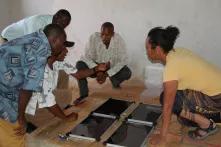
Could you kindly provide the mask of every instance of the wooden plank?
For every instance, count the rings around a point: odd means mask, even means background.
[[[89,142],[80,140],[68,141],[63,142],[58,139],[58,134],[64,134],[70,131],[71,130],[86,118],[87,118],[90,113],[101,105],[109,99],[107,98],[114,98],[122,100],[134,101],[139,102],[140,100],[140,95],[144,88],[144,87],[141,81],[137,82],[132,82],[128,81],[123,84],[122,85],[122,89],[118,90],[112,89],[112,86],[109,84],[104,84],[102,88],[99,88],[93,91],[87,99],[86,102],[76,107],[74,106],[65,111],[66,115],[72,112],[78,112],[79,116],[77,121],[72,121],[68,122],[60,120],[61,119],[55,118],[51,119],[48,123],[40,127],[31,134],[30,137],[35,139],[36,140],[40,140],[43,142],[47,142],[55,145],[62,146],[94,146],[103,146],[103,142]],[[127,109],[125,116],[121,116],[125,118],[127,114],[128,115],[132,112],[132,108],[135,109],[135,107],[139,104],[133,104],[130,109]],[[103,139],[103,140],[107,139],[108,133],[107,133],[106,139],[104,134]],[[76,92],[71,92],[76,94],[79,91],[74,91]]]
[[[135,103],[131,104],[120,116],[120,119],[116,120],[104,133],[101,137],[101,138],[100,142],[103,143],[107,140],[108,140],[109,136],[110,138],[111,136],[122,124],[125,119],[138,107],[139,103]]]
[[[66,110],[65,111],[66,114],[70,114],[72,112],[78,112],[78,114],[79,116],[77,121],[71,121],[69,122],[61,120],[57,118],[55,118],[47,123],[46,125],[40,127],[32,133],[30,134],[33,136],[41,136],[41,138],[45,138],[43,137],[50,138],[56,138],[58,134],[62,133],[63,134],[69,132],[75,126],[85,119],[90,113],[105,102],[108,100],[106,99],[101,99],[97,98],[89,97],[87,101],[81,105],[81,109],[80,109],[77,107],[72,107]],[[83,111],[80,110],[84,109],[83,110]]]

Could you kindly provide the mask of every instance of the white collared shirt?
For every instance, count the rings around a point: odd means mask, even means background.
[[[40,29],[44,29],[45,26],[52,23],[52,21],[53,15],[35,15],[23,19],[8,26],[2,31],[1,36],[9,41],[22,36],[38,31]]]
[[[85,50],[85,56],[81,59],[85,62],[86,62],[89,67],[90,68],[94,68],[97,64],[98,63],[105,63],[110,62],[110,68],[107,72],[110,77],[114,75],[121,70],[122,67],[128,64],[128,59],[125,42],[124,41],[120,35],[116,33],[114,35],[111,39],[110,45],[109,46],[107,50],[106,47],[102,41],[100,35],[100,33],[96,32],[90,36],[89,42],[87,44]]]
[[[35,114],[37,107],[37,103],[38,105],[38,107],[41,108],[50,107],[56,104],[55,95],[54,97],[53,91],[57,86],[58,76],[59,70],[63,70],[68,74],[74,73],[76,72],[76,68],[70,64],[65,61],[61,62],[56,61],[53,65],[53,70],[49,68],[48,64],[46,65],[44,75],[43,87],[43,91],[41,92],[34,92],[26,108],[26,113],[33,115]]]

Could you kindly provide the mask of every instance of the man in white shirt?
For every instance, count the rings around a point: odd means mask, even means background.
[[[61,117],[59,118],[65,119],[65,115],[58,105],[56,103],[55,97],[53,93],[53,90],[56,89],[58,80],[59,70],[63,70],[68,74],[72,74],[76,72],[76,68],[70,64],[65,61],[61,61],[65,59],[61,59],[64,58],[65,58],[66,53],[63,53],[62,58],[59,60],[54,62],[51,69],[48,64],[46,65],[44,75],[43,87],[43,91],[41,92],[39,92],[33,93],[32,97],[29,102],[29,103],[26,108],[26,113],[28,114],[35,115],[36,110],[38,104],[38,108],[46,108],[56,116]],[[58,110],[60,114],[54,113],[53,112],[54,109],[60,109]]]
[[[101,27],[101,33],[97,32],[91,35],[88,43],[85,50],[85,55],[82,59],[82,60],[77,62],[76,67],[78,70],[87,69],[92,69],[96,73],[89,76],[95,78],[99,84],[103,84],[108,76],[111,82],[112,82],[113,88],[120,88],[120,84],[124,81],[130,79],[131,75],[131,71],[128,67],[127,65],[128,63],[128,59],[126,50],[126,46],[124,41],[120,35],[114,32],[114,28],[113,24],[109,22],[105,22]],[[87,79],[85,77],[84,79],[78,80],[78,83],[80,91],[80,97],[74,102],[75,106],[84,101],[83,100],[88,96],[89,89],[88,91]],[[102,71],[97,71],[97,67],[100,67],[98,66],[103,66],[103,67]]]
[[[49,67],[48,63],[45,68],[43,89],[42,93],[38,92],[34,93],[29,102],[29,103],[26,108],[26,113],[33,115],[34,115],[37,108],[37,103],[39,108],[48,108],[48,110],[56,116],[63,119],[67,119],[73,116],[74,114],[66,116],[61,109],[56,103],[55,98],[52,92],[56,87],[57,86],[58,74],[59,70],[65,70],[67,74],[75,73],[75,67],[71,66],[72,65],[65,63],[67,62],[62,62],[67,52],[67,50],[65,50],[59,57],[55,63],[49,65],[52,67]],[[71,20],[71,16],[69,12],[67,10],[61,9],[60,10],[55,13],[57,14],[51,15],[37,15],[29,17],[28,17],[10,25],[3,30],[1,35],[5,41],[9,41],[20,37],[37,31],[40,29],[42,29],[49,24],[57,24],[63,28],[66,28],[69,24]],[[65,41],[64,44],[65,47],[72,47],[74,44],[74,42]]]
[[[56,58],[52,61],[47,64],[45,68],[43,84],[43,91],[41,92],[34,92],[26,108],[26,113],[28,114],[35,115],[36,110],[38,105],[38,108],[46,108],[54,115],[62,119],[68,119],[74,115],[73,113],[70,117],[69,115],[66,116],[62,110],[56,103],[55,97],[53,93],[53,91],[57,86],[57,85],[59,70],[64,70],[67,74],[71,75],[77,79],[79,79],[77,80],[83,79],[93,74],[94,74],[94,70],[86,69],[79,70],[77,71],[75,67],[68,63],[65,59],[65,57],[68,51],[67,49],[64,49],[62,53]],[[101,71],[104,67],[100,66],[99,65],[96,69],[97,71]],[[52,63],[52,64],[49,63],[53,62]]]
[[[22,36],[38,31],[39,29],[43,29],[46,25],[53,23],[51,24],[57,24],[61,26],[62,28],[66,28],[69,24],[71,20],[71,15],[68,11],[64,9],[61,9],[58,11],[53,15],[36,15],[25,18],[8,26],[2,31],[1,36],[7,41],[9,41]],[[66,44],[70,44],[70,42],[66,41]],[[68,45],[68,47],[71,47],[71,45]]]

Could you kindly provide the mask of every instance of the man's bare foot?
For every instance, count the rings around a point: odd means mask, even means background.
[[[73,105],[77,106],[78,105],[79,105],[85,102],[87,97],[88,96],[81,97],[83,96],[80,97],[73,102]]]
[[[72,113],[68,115],[67,115],[65,120],[70,121],[74,121],[78,119],[78,114],[74,112]]]

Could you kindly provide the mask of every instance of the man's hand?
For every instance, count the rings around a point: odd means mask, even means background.
[[[53,56],[51,56],[47,59],[47,63],[49,67],[49,68],[53,70],[53,64],[56,60],[57,56],[51,55]]]
[[[110,67],[110,62],[106,62],[108,63],[102,63],[98,64],[95,68],[95,72],[106,72]]]
[[[61,53],[57,55],[56,60],[59,61],[64,61],[65,58],[68,52],[67,48],[64,47]]]
[[[19,126],[15,129],[15,134],[19,136],[23,136],[26,132],[26,121],[25,116],[19,116],[18,118],[18,122]]]
[[[108,71],[110,68],[110,62],[106,62],[108,63],[105,63]]]
[[[95,68],[95,72],[105,72],[107,69],[107,67],[105,63],[102,63],[98,64]]]
[[[66,116],[65,120],[68,121],[74,121],[78,119],[78,114],[73,112],[71,114],[67,115]]]
[[[32,94],[32,91],[21,89],[19,92],[18,108],[18,120],[17,118],[19,126],[15,129],[15,134],[19,136],[23,136],[26,132],[26,125],[25,110],[30,98],[31,98]]]
[[[107,74],[103,72],[98,72],[97,75],[96,79],[99,84],[103,84],[106,80],[107,76]]]

